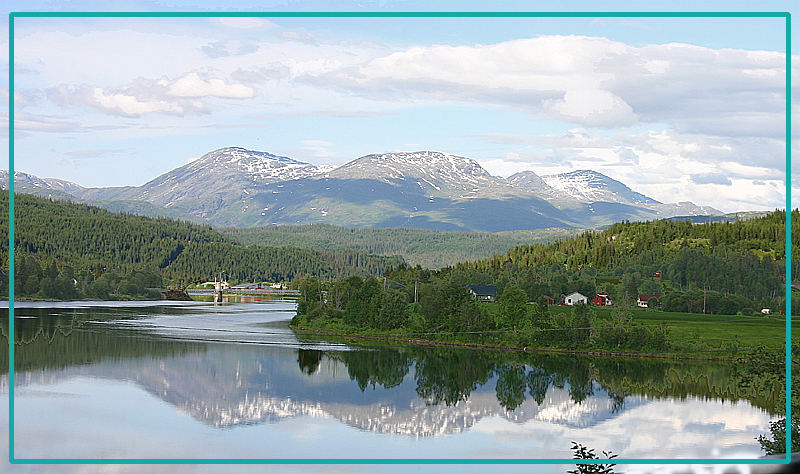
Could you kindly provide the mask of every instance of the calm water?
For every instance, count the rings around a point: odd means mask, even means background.
[[[694,458],[757,457],[762,454],[754,438],[765,431],[775,409],[772,394],[753,394],[736,384],[735,368],[724,364],[633,361],[424,348],[361,348],[319,339],[296,337],[288,327],[295,303],[278,301],[259,303],[30,303],[16,307],[15,455],[19,458],[356,458],[571,458],[570,443],[574,441],[627,458]],[[2,404],[8,401],[8,373],[2,375]],[[7,312],[2,322],[7,336]]]

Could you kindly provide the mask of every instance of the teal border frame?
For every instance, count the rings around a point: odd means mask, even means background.
[[[339,18],[346,17],[369,18],[383,17],[388,18],[606,18],[614,17],[665,18],[785,18],[786,120],[785,140],[786,144],[786,267],[785,271],[786,289],[786,418],[791,420],[791,54],[791,14],[787,12],[10,12],[9,17],[9,107],[9,286],[9,464],[233,464],[237,465],[256,464],[552,464],[730,464],[788,464],[792,458],[788,448],[785,458],[755,459],[628,459],[623,458],[587,460],[565,459],[506,459],[378,458],[222,459],[166,459],[144,458],[91,459],[76,458],[14,458],[14,451],[14,198],[14,18],[159,18],[270,17],[316,17]],[[791,446],[791,429],[786,430],[786,446]]]

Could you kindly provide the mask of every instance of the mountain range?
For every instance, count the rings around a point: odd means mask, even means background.
[[[312,165],[283,156],[236,147],[228,147],[216,150],[139,186],[88,188],[67,181],[15,172],[15,191],[47,197],[89,203],[114,211],[184,219],[218,226],[249,227],[266,225],[323,223],[362,227],[413,227],[439,230],[498,231],[555,227],[585,228],[605,225],[622,220],[644,220],[682,216],[708,216],[722,214],[715,209],[687,202],[663,203],[632,190],[624,184],[596,171],[585,170],[542,176],[526,170],[506,178],[492,176],[473,159],[432,151],[404,152],[366,155],[338,167]],[[0,172],[0,184],[7,187],[8,172]]]

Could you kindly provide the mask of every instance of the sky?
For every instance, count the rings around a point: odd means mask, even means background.
[[[343,164],[366,154],[399,151],[436,150],[476,159],[491,174],[504,177],[526,169],[544,175],[580,169],[597,170],[661,202],[691,201],[727,212],[785,207],[785,31],[784,18],[310,18],[16,18],[14,29],[14,67],[15,169],[39,176],[65,179],[87,187],[139,185],[222,146],[242,146],[316,164]],[[210,2],[128,2],[115,3],[118,11],[552,11],[548,3],[524,2]],[[687,10],[744,11],[754,8],[743,2],[566,2],[558,5],[560,10],[587,11]],[[7,11],[60,11],[60,2],[8,2]],[[796,99],[800,75],[797,38],[793,36],[793,95]],[[71,11],[107,11],[107,3],[70,2]],[[6,73],[0,81],[0,104],[6,109],[10,100]],[[791,3],[775,1],[760,5],[769,11],[791,11]],[[0,60],[8,71],[8,39],[0,47]],[[800,150],[800,127],[794,126],[793,152]],[[794,184],[792,207],[800,206],[800,185]],[[792,183],[800,183],[800,168],[795,166]],[[7,157],[8,131],[0,143]],[[0,38],[9,38],[6,23]]]

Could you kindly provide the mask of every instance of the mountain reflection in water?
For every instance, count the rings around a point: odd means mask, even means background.
[[[332,419],[365,432],[396,435],[422,439],[471,431],[482,419],[502,419],[520,426],[532,421],[573,429],[596,428],[630,411],[662,401],[732,404],[738,401],[766,420],[779,411],[775,388],[752,390],[732,364],[614,359],[419,347],[385,348],[359,348],[314,338],[296,337],[286,324],[294,307],[290,302],[216,307],[198,306],[18,308],[15,326],[15,382],[24,404],[24,388],[57,384],[76,378],[130,382],[208,427],[221,428],[275,423],[305,417]],[[3,351],[0,367],[7,366],[7,353]],[[3,328],[8,335],[7,316]]]

